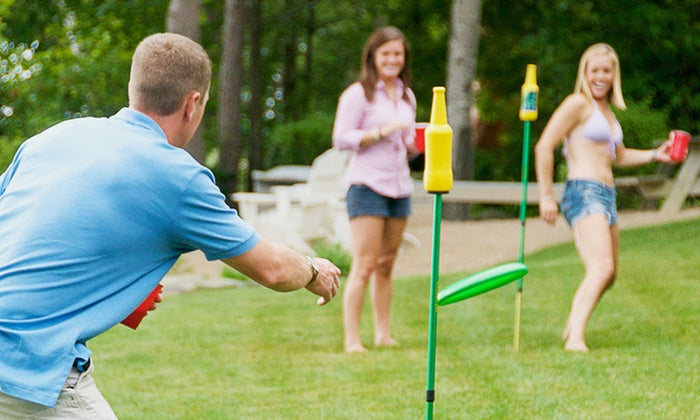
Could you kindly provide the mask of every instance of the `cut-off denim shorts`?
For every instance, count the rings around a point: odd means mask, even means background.
[[[561,211],[570,226],[573,227],[576,222],[585,217],[595,214],[601,213],[605,215],[610,226],[617,224],[616,196],[616,191],[614,187],[605,184],[597,181],[585,180],[567,180],[561,202]]]
[[[349,189],[346,197],[348,213],[350,219],[360,216],[364,216],[369,215],[374,216],[394,218],[407,218],[411,213],[411,202],[410,197],[396,198],[385,197],[377,193],[365,185],[354,184]]]

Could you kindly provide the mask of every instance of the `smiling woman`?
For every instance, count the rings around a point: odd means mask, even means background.
[[[589,47],[581,57],[574,93],[568,96],[555,111],[545,128],[535,148],[540,200],[539,204],[540,218],[554,225],[559,209],[552,193],[554,149],[563,142],[567,166],[567,179],[560,209],[572,229],[579,255],[586,269],[585,276],[574,297],[569,318],[563,333],[566,351],[588,352],[583,335],[591,314],[603,294],[614,282],[617,269],[619,249],[619,229],[617,221],[616,196],[612,166],[634,166],[658,161],[672,163],[667,151],[668,142],[653,150],[626,149],[624,145],[622,129],[611,109],[610,104],[624,110],[626,106],[622,95],[619,58],[614,49],[607,44],[599,43]]]
[[[344,296],[345,350],[349,352],[366,352],[360,338],[360,319],[367,285],[372,281],[372,298],[375,326],[375,346],[392,346],[397,343],[391,335],[389,319],[392,290],[392,272],[411,208],[410,196],[413,188],[408,162],[408,155],[417,153],[413,142],[415,134],[416,99],[410,87],[410,72],[408,66],[409,48],[403,33],[395,27],[384,27],[376,29],[366,42],[362,56],[361,77],[343,92],[339,100],[333,132],[334,148],[353,152],[345,177],[353,259]]]

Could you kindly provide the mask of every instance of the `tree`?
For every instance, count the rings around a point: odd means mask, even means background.
[[[261,41],[262,30],[261,19],[261,2],[257,0],[250,0],[248,3],[248,24],[250,39],[250,65],[248,73],[250,76],[250,89],[251,95],[248,105],[248,118],[250,122],[249,128],[248,167],[247,185],[252,186],[253,184],[252,176],[253,170],[259,170],[263,168],[262,156],[263,124],[263,76],[262,72]]]
[[[448,120],[453,130],[453,166],[454,178],[458,180],[468,180],[474,178],[474,162],[475,140],[470,116],[473,103],[472,83],[476,74],[481,12],[481,0],[454,0],[452,5],[451,28],[447,75],[447,88]],[[446,203],[444,215],[446,219],[465,220],[469,215],[469,206],[456,203]]]
[[[200,42],[200,28],[199,19],[201,8],[201,0],[170,0],[166,21],[166,25],[167,31],[183,35],[197,42]],[[192,156],[201,163],[203,163],[205,154],[202,128],[199,127],[191,140],[186,147]]]
[[[220,149],[219,186],[226,197],[227,203],[232,204],[230,195],[236,191],[237,183],[239,162],[241,153],[241,133],[240,129],[241,111],[241,103],[240,94],[243,76],[242,50],[243,46],[243,21],[244,5],[243,0],[226,0],[225,7],[222,40],[222,51],[219,75],[219,105],[217,117],[218,134]]]

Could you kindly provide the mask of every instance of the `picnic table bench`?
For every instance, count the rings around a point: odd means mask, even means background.
[[[687,197],[700,197],[700,180],[698,176],[700,172],[700,139],[696,136],[690,141],[687,158],[680,166],[674,179],[660,170],[657,174],[616,178],[615,183],[620,188],[631,189],[639,193],[645,202],[655,202],[661,199],[665,199],[660,211],[667,213],[675,213],[681,209]]]
[[[682,164],[675,178],[662,174],[622,177],[616,178],[615,183],[618,188],[634,189],[646,201],[666,199],[660,211],[674,213],[680,210],[686,198],[700,196],[700,180],[698,176],[700,172],[700,141],[699,137],[694,137],[689,146],[688,156]],[[519,204],[522,196],[522,182],[494,181],[464,181],[458,180],[453,182],[453,187],[449,193],[443,195],[443,202],[493,204]],[[527,182],[527,204],[532,205],[537,204],[539,200],[539,193],[536,182]],[[414,187],[414,199],[421,200],[429,199],[429,195],[424,189],[421,181],[416,181]],[[552,192],[555,199],[560,202],[564,187],[564,183],[554,183]]]
[[[696,135],[690,142],[688,155],[674,178],[661,172],[652,175],[620,177],[615,180],[617,188],[630,189],[639,194],[645,202],[655,202],[661,199],[665,199],[660,211],[670,213],[678,212],[682,207],[687,197],[696,197],[700,196],[700,138]],[[443,195],[443,202],[493,204],[519,204],[522,196],[522,182],[494,181],[469,181],[455,180],[451,192]],[[291,185],[307,181],[311,167],[300,165],[281,165],[266,171],[253,171],[254,192],[270,192],[273,185]],[[534,205],[539,202],[539,193],[536,182],[527,182],[527,204]],[[430,195],[423,188],[422,181],[416,180],[414,186],[414,200],[430,200]],[[560,202],[564,187],[564,183],[553,183],[553,197]]]
[[[442,202],[455,203],[505,204],[518,204],[521,202],[522,190],[522,185],[520,182],[498,181],[467,181],[457,180],[453,182],[453,186],[449,193],[443,195]],[[527,204],[537,204],[539,201],[539,193],[536,181],[527,183]],[[429,194],[424,189],[421,181],[417,181],[414,185],[414,199],[419,200],[424,200],[429,199]],[[564,183],[555,183],[553,186],[553,195],[556,200],[560,202],[564,187]]]
[[[270,192],[271,187],[281,185],[292,185],[306,182],[309,177],[311,167],[304,165],[280,165],[265,171],[259,170],[253,170],[252,175],[254,192],[265,193]]]

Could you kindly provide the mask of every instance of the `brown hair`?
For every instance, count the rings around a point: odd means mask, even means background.
[[[188,94],[194,91],[200,92],[204,98],[210,86],[211,74],[211,63],[207,54],[199,44],[184,36],[172,33],[158,33],[147,37],[141,41],[133,54],[129,86],[129,98],[131,105],[139,109],[152,112],[163,116],[173,114],[182,105]]]
[[[404,46],[404,53],[405,57],[404,66],[399,75],[399,79],[404,83],[404,89],[401,97],[407,101],[409,100],[407,89],[410,85],[411,74],[408,65],[410,47],[403,33],[396,27],[387,26],[376,29],[367,40],[363,50],[361,62],[361,69],[359,81],[363,88],[368,101],[372,101],[374,93],[375,86],[379,79],[375,66],[374,57],[376,50],[384,44],[391,41],[398,40],[402,42]]]

